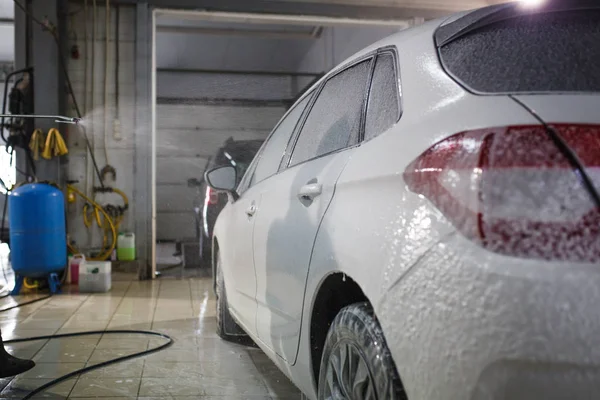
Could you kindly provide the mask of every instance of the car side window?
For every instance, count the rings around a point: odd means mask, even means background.
[[[366,93],[367,82],[370,70],[371,59],[357,64],[334,76],[327,81],[308,116],[300,134],[291,157],[290,167],[303,162],[353,145],[358,142],[363,106]]]
[[[397,122],[400,116],[400,111],[399,90],[395,65],[395,59],[393,53],[388,52],[378,55],[372,80],[366,119],[364,140],[368,140],[373,138],[388,130],[393,125]]]
[[[277,173],[283,156],[298,122],[312,95],[308,95],[293,108],[279,124],[270,137],[261,151],[260,158],[258,161],[249,184],[251,186],[264,180]]]

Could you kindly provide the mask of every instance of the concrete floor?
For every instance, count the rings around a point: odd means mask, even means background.
[[[107,294],[92,295],[71,293],[56,296],[43,302],[0,314],[0,325],[4,339],[93,330],[114,329],[148,329],[162,332],[173,337],[177,341],[172,347],[162,352],[90,373],[51,388],[40,398],[63,399],[113,399],[300,399],[300,393],[266,356],[261,350],[224,342],[216,336],[215,302],[209,278],[183,278],[177,273],[172,277],[166,275],[156,281],[139,282],[129,275],[113,275],[113,290]],[[158,345],[164,341],[137,335],[97,335],[92,337],[43,341],[7,346],[9,352],[22,357],[33,358],[38,364],[33,370],[12,380],[0,381],[0,398],[21,398],[32,389],[73,370]],[[0,300],[0,309],[12,304],[13,299]],[[19,296],[17,303],[29,300],[30,296]]]

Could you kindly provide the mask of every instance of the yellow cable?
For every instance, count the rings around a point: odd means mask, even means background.
[[[82,210],[83,216],[84,224],[88,229],[91,228],[92,222],[89,218],[89,205],[87,204],[86,203],[83,207],[83,212]]]
[[[68,188],[81,197],[104,216],[108,224],[106,232],[110,231],[112,238],[111,246],[103,253],[97,257],[92,258],[88,258],[88,260],[93,261],[104,261],[110,258],[116,246],[117,239],[116,228],[111,217],[106,212],[98,203],[91,199],[78,189],[72,185],[68,185]],[[68,243],[69,250],[75,254],[82,254],[75,247]]]
[[[129,204],[129,200],[125,193],[122,191],[118,189],[113,188],[112,191],[117,194],[118,194],[123,198],[124,202],[124,207],[127,208]]]
[[[94,209],[95,219],[98,226],[98,227],[102,228],[103,226],[101,219],[99,208],[100,209],[102,208],[95,207]]]
[[[27,289],[31,290],[33,289],[37,289],[39,286],[39,282],[36,280],[33,281],[33,283],[29,283],[27,280],[31,278],[24,278],[23,282],[23,286]]]

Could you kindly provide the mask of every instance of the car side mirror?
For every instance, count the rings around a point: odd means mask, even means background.
[[[232,166],[222,166],[211,169],[205,172],[205,180],[211,188],[217,191],[225,192],[233,196],[233,200],[237,200],[238,196],[236,192],[235,193],[237,178],[237,170]]]

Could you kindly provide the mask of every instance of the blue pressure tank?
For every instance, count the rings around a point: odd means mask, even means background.
[[[63,193],[59,189],[47,184],[32,183],[16,188],[10,195],[8,203],[12,267],[16,274],[21,277],[37,278],[46,277],[50,274],[63,270],[67,265],[65,206]]]

